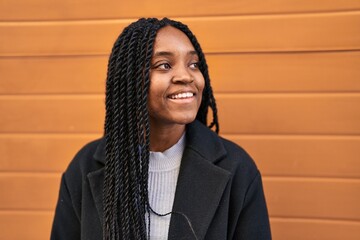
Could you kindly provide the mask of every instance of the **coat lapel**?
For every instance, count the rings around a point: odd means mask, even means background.
[[[217,209],[222,196],[230,177],[230,173],[216,166],[214,163],[221,160],[226,154],[225,150],[217,135],[198,122],[194,122],[187,127],[187,141],[181,164],[173,208],[173,213],[171,219],[168,239],[172,240],[179,239],[204,239],[208,228]],[[194,233],[190,230],[192,225]],[[194,236],[195,232],[196,238]]]
[[[99,217],[101,223],[103,226],[103,192],[104,172],[104,168],[99,169],[99,170],[89,173],[87,176],[89,180],[91,190],[92,194]]]
[[[89,181],[90,186],[92,195],[95,203],[96,208],[98,212],[101,224],[103,224],[103,193],[104,173],[104,167],[101,168],[95,171],[88,173],[87,177]],[[94,158],[98,161],[103,164],[105,163],[105,139],[102,139],[98,146],[96,151],[94,155]]]
[[[171,218],[168,238],[169,240],[182,239],[196,239],[191,229],[192,227],[198,239],[204,239],[208,228],[215,213],[227,184],[230,178],[230,173],[218,167],[214,164],[226,155],[226,151],[217,135],[199,122],[195,121],[187,126],[186,141],[187,141],[182,160],[176,190],[173,211]],[[103,225],[103,192],[104,168],[99,169],[87,175],[90,185],[91,190],[101,223]],[[103,139],[100,143],[93,157],[104,164],[105,158],[105,140]]]

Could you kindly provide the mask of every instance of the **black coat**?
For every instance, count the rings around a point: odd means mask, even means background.
[[[261,176],[253,161],[243,149],[231,142],[219,137],[199,122],[195,121],[187,126],[186,139],[186,145],[181,164],[173,207],[173,211],[182,213],[188,217],[199,240],[223,240],[227,239],[246,240],[267,240],[271,238],[268,215],[262,185]],[[102,198],[104,173],[105,143],[104,139],[100,139],[85,146],[75,157],[62,177],[59,196],[54,219],[51,236],[51,240],[102,240],[103,207]],[[168,240],[182,239],[190,240],[195,239],[187,221],[184,216],[175,213],[171,216]]]

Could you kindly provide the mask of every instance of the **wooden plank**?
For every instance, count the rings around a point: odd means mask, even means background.
[[[9,132],[21,133],[25,132],[30,133],[45,133],[49,132],[58,133],[101,133],[103,128],[105,107],[103,96],[68,96],[39,96],[5,97],[0,100],[0,114],[2,117],[0,120],[0,132],[4,133]]]
[[[0,224],[2,231],[0,231],[0,239],[13,240],[48,240],[50,235],[51,228],[53,219],[53,211],[50,212],[20,211],[15,212],[11,211],[0,211]]]
[[[360,12],[347,12],[345,13],[309,14],[264,16],[244,16],[210,17],[179,19],[187,23],[198,37],[205,52],[211,53],[236,52],[251,52],[316,51],[339,50],[349,50],[360,49]],[[128,25],[131,20],[106,20],[100,21],[52,22],[35,22],[23,23],[19,22],[9,23],[0,23],[0,56],[74,55],[108,54],[116,37],[124,26]],[[222,39],[215,37],[214,33]]]
[[[218,93],[261,92],[349,92],[360,91],[360,67],[360,51],[346,52],[302,53],[234,54],[208,54],[207,58],[214,91]],[[0,84],[0,94],[16,94],[85,93],[104,93],[107,67],[107,56],[84,56],[60,57],[30,57],[0,58],[0,70],[2,77]]]
[[[360,178],[360,151],[360,138],[356,137],[340,136],[338,137],[326,136],[243,136],[239,135],[235,136],[224,136],[242,146],[254,159],[263,175],[268,176],[280,176],[319,177]]]
[[[105,86],[107,67],[107,56],[93,56],[79,57],[73,56],[71,57],[36,57],[14,58],[0,58],[0,70],[1,74],[0,89],[0,94],[19,94],[38,93],[42,94],[47,93],[102,93],[105,91]]]
[[[280,218],[271,218],[271,225],[272,235],[273,239],[280,240],[338,240],[342,239],[351,240],[358,240],[360,237],[360,222],[342,221],[335,221],[312,219],[302,219]]]
[[[224,134],[347,134],[354,135],[360,133],[360,112],[353,108],[360,105],[360,96],[357,94],[218,94],[217,101],[219,108],[219,120],[221,124],[221,132]]]
[[[57,172],[59,173],[64,171],[71,160],[80,149],[87,143],[102,136],[100,135],[49,135],[0,135],[0,157],[1,155],[0,168],[0,172]]]
[[[89,19],[120,18],[127,18],[150,17],[156,16],[161,17],[166,15],[170,17],[185,16],[224,15],[253,14],[286,13],[324,11],[342,11],[360,9],[360,3],[356,0],[352,0],[320,1],[314,2],[310,0],[300,0],[295,2],[291,2],[284,0],[269,0],[265,2],[260,0],[224,1],[220,2],[215,0],[198,0],[196,3],[190,0],[175,1],[170,4],[165,4],[160,0],[155,1],[145,0],[132,1],[128,0],[122,1],[110,0],[100,1],[85,1],[87,0],[73,1],[68,0],[58,1],[34,0],[30,1],[22,0],[18,1],[4,0],[0,2],[1,15],[0,21],[49,20]]]
[[[325,219],[360,220],[360,205],[358,204],[360,200],[360,180],[356,179],[338,179],[294,178],[263,177],[265,193],[270,216],[275,217],[317,218]]]
[[[0,199],[0,210],[51,210],[55,208],[59,191],[61,173],[51,174],[47,174],[43,173],[39,174],[31,173],[33,174],[17,173],[0,173],[0,192],[4,193]]]
[[[360,90],[360,64],[360,51],[353,52],[337,52],[313,53],[247,54],[224,54],[208,55],[209,69],[213,87],[215,91],[220,93],[225,92],[231,93],[248,92],[351,92]]]
[[[359,49],[360,45],[360,16],[360,12],[352,12],[348,13],[312,14],[269,16],[236,17],[202,18],[197,21],[189,21],[188,24],[198,37],[202,45],[205,52],[258,52],[291,51],[313,51],[336,50],[348,50]],[[214,32],[217,36],[221,36],[221,40],[215,37]],[[339,33],[343,37],[338,37]],[[348,24],[352,25],[350,28]]]
[[[341,137],[321,136],[239,136],[225,135],[225,137],[237,143],[246,149],[253,158],[264,176],[280,176],[331,177],[360,178],[359,150],[360,146],[360,138],[345,136]],[[30,135],[2,134],[0,137],[0,157],[1,155],[0,168],[0,172],[63,172],[75,154],[83,146],[87,143],[101,136],[100,134],[86,135],[66,135],[62,134],[58,135]]]
[[[360,133],[360,112],[353,108],[360,105],[360,94],[218,94],[217,99],[222,134],[347,134],[354,135]],[[104,118],[104,101],[102,96],[65,96],[6,96],[0,97],[0,133],[102,133]]]

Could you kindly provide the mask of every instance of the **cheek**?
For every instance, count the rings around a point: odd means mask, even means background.
[[[148,106],[149,110],[154,110],[156,108],[156,104],[158,101],[158,99],[157,101],[158,97],[156,93],[157,92],[152,91],[151,87],[148,95]]]
[[[164,90],[165,91],[162,85],[158,83],[160,82],[158,81],[151,81],[150,83],[148,97],[148,107],[149,111],[158,111],[158,108],[162,107],[161,106],[164,94]]]
[[[200,80],[201,79],[200,81],[199,79],[198,86],[199,92],[201,93],[200,95],[200,99],[203,95],[203,93],[205,86],[205,81],[203,77],[201,76]]]

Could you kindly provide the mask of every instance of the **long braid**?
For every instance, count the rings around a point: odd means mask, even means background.
[[[145,213],[148,208],[148,194],[147,190],[149,147],[149,128],[147,108],[147,94],[149,86],[149,73],[152,48],[157,28],[150,25],[146,27],[147,34],[143,35],[142,25],[147,22],[143,20],[128,26],[116,41],[109,61],[106,94],[106,119],[105,126],[106,148],[106,157],[104,187],[104,220],[103,235],[105,240],[132,239],[147,239]]]
[[[104,211],[103,240],[147,240],[150,235],[150,211],[154,212],[149,203],[148,190],[150,135],[150,127],[148,109],[148,94],[150,83],[150,70],[153,47],[157,31],[164,26],[171,25],[183,31],[189,38],[199,56],[199,67],[205,79],[205,86],[201,105],[196,118],[206,126],[208,108],[212,108],[213,120],[209,127],[215,126],[215,131],[218,132],[217,110],[210,84],[207,67],[204,55],[195,37],[185,25],[168,19],[159,20],[153,19],[141,19],[125,28],[116,41],[109,59],[106,87],[106,107],[105,130],[106,147],[105,152],[106,157],[103,196]]]
[[[115,102],[113,98],[116,87],[115,85],[116,83],[114,78],[116,69],[117,69],[116,58],[121,44],[118,39],[114,45],[110,58],[108,66],[108,77],[106,87],[106,105],[107,111],[105,125],[106,149],[106,153],[107,158],[111,159],[115,159],[114,152],[114,145],[112,141],[115,137],[116,132],[114,129],[115,124],[113,124],[116,114],[113,110],[113,105]],[[115,165],[118,161],[107,161],[105,168],[106,176],[105,174],[104,185],[104,239],[116,239],[115,233],[117,224],[113,221],[117,219],[116,218],[117,212],[116,195],[118,191],[115,190],[117,184],[115,182],[114,173],[116,169]],[[124,31],[122,35],[123,35],[127,32]]]
[[[126,108],[124,112],[124,128],[126,128],[125,135],[123,137],[126,148],[123,148],[123,158],[128,159],[136,159],[134,155],[133,144],[134,134],[132,128],[133,120],[133,107],[134,101],[132,100],[133,84],[133,66],[132,61],[135,61],[134,57],[135,39],[136,41],[137,32],[133,30],[131,37],[127,41],[128,46],[126,56],[124,56],[125,64],[124,71],[122,74],[125,83],[124,89],[122,89],[124,99],[126,102]],[[139,215],[133,212],[137,210],[135,210],[133,204],[135,202],[130,200],[133,198],[132,193],[132,185],[137,183],[133,183],[132,178],[132,169],[133,165],[132,161],[125,160],[123,165],[124,169],[124,175],[122,181],[122,194],[120,199],[124,199],[121,210],[125,218],[125,222],[129,222],[131,224],[129,225],[122,224],[123,228],[123,234],[127,236],[131,236],[136,237],[136,229],[131,230],[130,226],[134,226],[135,222],[133,218]]]
[[[133,116],[137,117],[136,111],[137,109],[137,94],[135,90],[138,84],[136,76],[134,73],[136,70],[131,63],[134,62],[136,63],[138,58],[135,58],[138,51],[138,43],[140,36],[137,35],[144,29],[140,28],[135,30],[133,35],[129,43],[129,50],[132,54],[128,55],[128,69],[126,74],[128,79],[132,80],[131,84],[128,84],[127,89],[127,99],[129,103],[127,110],[127,116]],[[140,233],[142,228],[140,223],[142,222],[143,217],[140,216],[144,211],[137,207],[139,200],[138,198],[139,194],[139,182],[137,176],[140,174],[138,161],[130,161],[130,168],[135,170],[130,172],[129,193],[129,197],[137,200],[131,202],[131,206],[129,206],[130,212],[130,218],[131,224],[135,227],[133,236],[137,239],[141,239]],[[129,159],[139,159],[138,145],[134,144],[138,142],[138,132],[135,127],[137,123],[136,120],[128,118],[127,122],[129,129],[129,137],[127,143],[129,147]],[[131,49],[136,49],[134,51]]]
[[[142,89],[142,91],[138,91],[137,102],[139,102],[137,110],[138,122],[145,124],[140,128],[139,141],[139,156],[141,160],[139,168],[144,170],[142,173],[144,177],[141,179],[140,186],[140,201],[145,201],[145,208],[149,213],[148,190],[148,165],[150,140],[150,129],[148,117],[147,102],[147,94],[150,83],[150,78],[149,76],[150,72],[139,69],[139,71],[137,74],[138,78],[143,79],[145,81],[138,85],[137,86],[138,89]],[[139,50],[141,56],[145,56],[139,64],[145,68],[143,69],[150,69],[150,64],[152,53],[153,52],[148,49],[152,49],[156,33],[155,31],[150,31],[150,27],[145,27],[144,32],[143,38],[138,41],[141,41]],[[150,215],[148,215],[148,221],[149,227],[150,225]],[[150,227],[148,228],[148,236],[150,233]],[[146,231],[146,226],[142,226]],[[141,82],[138,79],[137,83]]]

